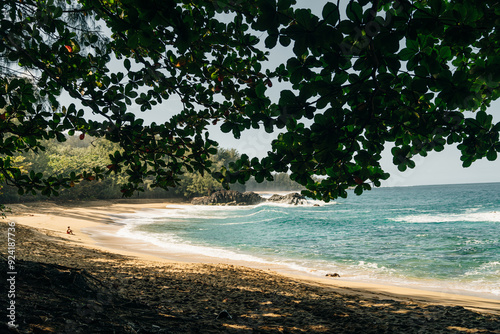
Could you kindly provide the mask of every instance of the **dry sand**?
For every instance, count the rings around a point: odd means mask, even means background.
[[[263,268],[251,263],[231,263],[214,258],[194,257],[183,254],[166,254],[147,245],[110,236],[97,235],[89,236],[88,231],[104,230],[110,234],[117,229],[110,215],[149,209],[164,209],[175,203],[143,200],[117,200],[59,204],[47,202],[40,203],[9,205],[12,211],[2,223],[2,243],[6,238],[7,222],[16,221],[16,256],[20,267],[25,268],[18,273],[19,289],[33,292],[36,297],[19,292],[17,317],[21,332],[46,332],[67,333],[113,331],[119,333],[160,332],[213,333],[227,332],[244,333],[312,333],[329,332],[352,333],[500,333],[500,300],[373,284],[344,281],[334,278],[316,278],[280,272],[281,268]],[[90,291],[84,296],[72,291],[76,282],[81,282],[81,291]],[[74,231],[74,235],[65,234],[68,226]],[[71,287],[58,292],[66,283]],[[1,255],[7,257],[4,246]],[[224,309],[231,317],[224,317]],[[51,277],[61,277],[59,282]],[[48,277],[44,282],[40,277]]]

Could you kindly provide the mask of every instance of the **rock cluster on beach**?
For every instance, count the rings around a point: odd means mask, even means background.
[[[192,199],[191,204],[198,205],[256,205],[267,200],[254,192],[247,192],[243,193],[232,190],[222,190],[212,193],[210,196],[198,197]],[[292,193],[285,195],[280,195],[276,194],[270,197],[267,201],[277,203],[296,205],[303,205],[308,203],[304,196],[297,193]]]
[[[271,202],[287,204],[296,205],[302,205],[307,204],[307,202],[306,198],[302,195],[298,193],[292,193],[290,194],[284,195],[280,195],[276,194],[271,196],[267,201]]]

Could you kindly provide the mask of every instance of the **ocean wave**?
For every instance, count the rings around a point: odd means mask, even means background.
[[[500,222],[500,212],[494,211],[490,212],[477,212],[458,214],[431,214],[409,215],[401,216],[392,218],[388,218],[388,220],[405,223],[433,223],[456,222],[462,221],[469,222]]]
[[[271,221],[275,221],[277,219],[275,218],[265,218],[267,219],[263,219],[251,221],[236,222],[224,223],[218,224],[221,226],[240,225],[255,224],[259,224]]]
[[[290,207],[308,213],[314,213],[318,211],[314,210],[308,210],[305,208],[311,208],[320,201],[313,201],[306,205],[295,205],[280,203],[274,203],[264,202],[256,205],[248,206],[214,206],[192,205],[179,205],[181,206],[170,205],[164,209],[145,209],[132,213],[119,214],[110,216],[117,224],[134,224],[138,225],[149,224],[161,219],[175,220],[178,219],[194,219],[199,218],[205,220],[214,220],[237,219],[256,216],[266,214],[289,215],[294,213],[288,210]],[[337,203],[323,203],[321,206],[329,206],[339,204]]]
[[[500,263],[498,259],[498,230],[500,215],[493,203],[497,203],[496,197],[489,196],[487,204],[467,197],[470,192],[462,191],[452,196],[430,197],[427,191],[421,191],[422,197],[409,196],[402,201],[401,196],[369,197],[367,201],[353,197],[342,199],[337,203],[310,202],[306,205],[298,206],[265,202],[254,206],[212,206],[170,205],[164,209],[148,209],[132,214],[111,216],[121,225],[119,236],[138,239],[140,246],[162,253],[202,255],[237,261],[251,261],[265,266],[269,263],[292,270],[321,276],[336,272],[344,279],[362,281],[381,282],[434,288],[438,291],[462,290],[477,291],[495,295],[500,295]],[[321,207],[313,207],[314,203],[321,203]]]
[[[496,276],[500,275],[500,262],[498,261],[492,261],[483,264],[472,270],[467,271],[464,275],[467,276],[472,276],[479,275],[477,276],[496,275]]]
[[[460,292],[468,291],[476,293],[483,293],[496,296],[500,296],[500,285],[493,279],[500,274],[500,261],[491,261],[465,273],[456,281],[443,281],[428,279],[422,279],[411,277],[397,270],[373,261],[349,261],[344,263],[334,261],[305,259],[281,258],[274,257],[270,259],[256,255],[246,254],[237,250],[233,250],[220,247],[194,244],[174,234],[168,233],[157,233],[137,231],[133,225],[126,225],[116,233],[116,236],[130,238],[146,242],[167,253],[176,254],[197,255],[229,260],[250,262],[259,265],[277,265],[293,271],[305,273],[323,278],[327,273],[338,272],[343,279],[355,281],[385,282],[391,284],[406,286],[414,286],[422,288],[438,289],[439,291]]]
[[[472,239],[468,239],[470,240],[466,240],[465,243],[467,245],[486,245],[495,244],[499,244],[500,242],[499,240],[488,239],[482,240]]]
[[[117,236],[143,241],[155,246],[167,253],[176,254],[180,254],[197,255],[230,260],[239,261],[254,262],[264,264],[270,264],[273,263],[256,256],[243,254],[222,248],[214,247],[209,247],[201,245],[195,245],[173,234],[164,233],[156,234],[149,232],[144,232],[138,231],[128,228],[123,228],[116,233]]]
[[[134,213],[123,214],[119,217],[116,216],[112,218],[117,218],[120,220],[124,220],[131,221],[135,219],[143,220],[150,219],[191,219],[195,218],[212,219],[221,219],[247,216],[245,215],[238,216],[233,214],[245,210],[241,207],[204,206],[194,206],[188,205],[178,207],[172,206],[166,209],[157,209],[153,210],[149,209],[145,209]]]

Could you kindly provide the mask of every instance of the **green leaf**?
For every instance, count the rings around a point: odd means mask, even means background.
[[[257,97],[262,98],[266,97],[265,96],[266,87],[264,83],[262,82],[260,82],[260,83],[256,85],[255,89]]]
[[[354,1],[350,1],[346,9],[346,11],[347,17],[353,21],[358,23],[362,21],[363,15],[362,7],[361,6],[358,2]]]
[[[339,31],[340,31],[345,34],[350,34],[354,32],[355,30],[356,25],[351,21],[349,20],[343,20],[339,23],[338,27]]]
[[[277,3],[278,9],[278,10],[283,11],[290,8],[292,5],[293,1],[291,0],[278,0],[278,5]]]
[[[279,41],[281,45],[285,47],[289,46],[291,42],[291,38],[285,35],[282,35],[279,37]]]
[[[299,38],[297,39],[296,39],[293,47],[293,51],[296,56],[301,57],[307,52],[308,41],[304,38]]]
[[[257,183],[262,183],[264,180],[264,175],[260,173],[255,175],[255,179]]]
[[[397,167],[399,171],[403,172],[406,171],[407,167],[405,164],[399,164]]]
[[[337,72],[335,75],[334,79],[332,80],[332,84],[339,85],[339,86],[342,85],[348,80],[349,76],[347,73],[348,72]]]
[[[467,158],[463,161],[462,166],[465,168],[467,168],[471,166],[473,161],[473,159],[471,158]]]
[[[310,31],[313,27],[314,29],[313,24],[312,16],[310,10],[304,9],[297,9],[295,12],[295,17],[298,23],[306,29]]]
[[[131,67],[131,63],[129,59],[127,57],[124,61],[124,65],[127,70],[128,71],[129,71]]]
[[[487,160],[491,161],[495,161],[497,158],[497,153],[494,149],[490,149],[487,154]]]
[[[53,17],[54,19],[60,17],[63,13],[63,9],[60,7],[56,7],[53,12]]]
[[[290,105],[294,103],[296,98],[293,92],[289,90],[285,90],[281,92],[279,103],[281,106],[285,106]]]
[[[234,126],[232,123],[226,122],[222,124],[221,127],[220,126],[222,132],[227,133],[231,132]]]
[[[274,48],[276,46],[278,39],[279,35],[277,34],[270,34],[265,40],[265,46],[270,49]]]
[[[404,48],[398,54],[401,60],[406,61],[412,59],[416,54],[416,50],[408,48]]]
[[[359,196],[360,195],[363,193],[363,187],[360,185],[359,185],[355,187],[354,192],[355,194]]]
[[[479,124],[483,126],[487,126],[488,120],[488,116],[485,111],[481,110],[479,111],[478,111],[476,115],[476,119]]]
[[[139,44],[139,40],[140,36],[139,33],[136,32],[129,36],[127,42],[127,46],[132,49],[136,49],[137,48]]]
[[[323,19],[329,24],[333,26],[335,26],[339,20],[339,12],[338,7],[334,4],[329,2],[328,1],[323,8],[322,13]]]
[[[445,47],[440,48],[439,53],[440,57],[446,60],[450,60],[452,58],[451,55],[451,51],[450,47],[446,46],[443,46]]]

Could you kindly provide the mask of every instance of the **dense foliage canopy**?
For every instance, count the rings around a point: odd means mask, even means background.
[[[45,175],[64,175],[79,174],[86,170],[91,170],[94,165],[109,165],[109,155],[121,150],[118,144],[88,136],[81,140],[76,136],[70,137],[64,142],[48,141],[43,143],[45,150],[37,153],[25,152],[13,158],[13,162],[24,171],[34,170]],[[178,198],[191,199],[198,196],[206,196],[215,191],[222,190],[222,185],[209,174],[191,173],[185,172],[180,178],[179,185],[167,192],[160,188],[151,188],[154,178],[150,177],[144,180],[144,192],[138,193],[141,198]],[[128,183],[126,175],[113,173],[99,180],[87,181],[71,184],[69,188],[59,190],[56,200],[69,201],[104,199],[116,199],[121,197],[120,188]],[[297,191],[302,187],[291,180],[286,173],[272,175],[275,181],[258,183],[251,179],[243,185],[239,184],[231,185],[231,189],[243,192],[248,190],[273,191]],[[29,194],[19,195],[16,186],[5,186],[0,193],[0,203],[14,203],[44,200],[45,196],[40,194],[34,195]],[[240,155],[233,149],[219,149],[217,153],[210,158],[214,168],[220,169],[239,159]]]
[[[500,7],[497,0],[421,0],[417,1],[351,0],[343,11],[334,3],[326,3],[319,17],[307,9],[294,8],[294,0],[205,1],[159,0],[82,0],[78,1],[44,0],[4,0],[0,16],[0,55],[3,62],[0,89],[0,177],[19,188],[20,192],[41,192],[47,196],[82,180],[100,179],[107,173],[124,173],[128,177],[121,191],[127,196],[140,189],[145,178],[153,178],[152,185],[167,188],[176,186],[183,172],[209,172],[225,183],[245,182],[253,175],[257,181],[273,178],[273,172],[289,172],[291,178],[307,188],[306,195],[325,200],[346,195],[346,188],[353,186],[358,194],[390,176],[379,165],[384,146],[390,142],[395,163],[401,171],[415,166],[412,157],[442,150],[445,145],[458,143],[464,167],[483,157],[494,160],[500,150],[499,134],[500,124],[493,124],[486,107],[500,95]],[[13,159],[19,152],[44,150],[44,140],[66,141],[66,134],[84,137],[90,135],[117,143],[122,149],[112,154],[108,166],[97,165],[83,173],[45,175],[35,172],[24,173]],[[280,132],[267,157],[260,159],[243,156],[229,167],[215,170],[209,157],[216,153],[217,143],[210,138],[206,127],[212,124],[238,138],[243,131],[254,128]],[[173,96],[181,98],[182,106],[176,115],[165,113],[165,122],[148,124],[130,109],[138,105],[141,110],[159,109]],[[267,54],[283,48],[289,52],[277,66],[266,65]],[[65,106],[60,104],[62,91],[75,102]],[[89,110],[98,117],[84,117]],[[102,32],[93,23],[103,26]]]

